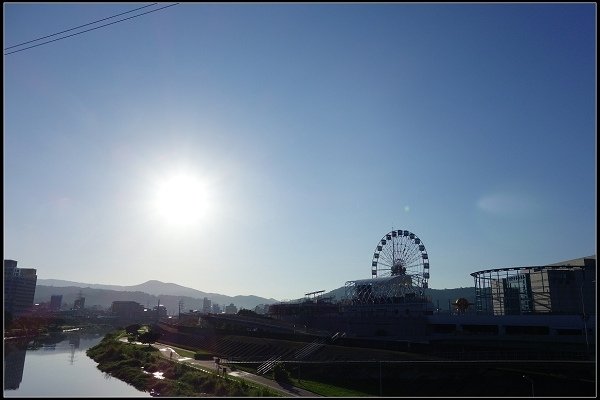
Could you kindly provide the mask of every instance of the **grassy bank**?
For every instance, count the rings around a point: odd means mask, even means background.
[[[471,361],[447,360],[420,353],[411,353],[391,350],[332,345],[326,345],[311,357],[311,363],[283,362],[287,375],[287,383],[326,397],[396,396],[409,397],[425,396],[430,397],[483,397],[491,395],[503,397],[528,397],[534,391],[536,396],[592,396],[595,392],[595,363],[587,361],[567,360],[550,362],[530,360],[522,361],[516,360],[492,361],[487,359]],[[251,359],[249,353],[260,353],[260,358],[253,355],[254,359],[267,359],[276,354],[291,354],[305,344],[285,340],[237,335],[217,336],[218,346],[204,346],[204,351],[231,360]],[[173,337],[171,343],[185,344],[192,351],[199,351],[194,343],[207,344],[206,340],[192,341],[193,337],[186,337],[179,343],[180,337]],[[230,367],[256,374],[256,369],[261,363],[241,363],[231,362]],[[264,376],[275,380],[274,371]]]
[[[333,385],[321,382],[306,380],[291,379],[291,381],[294,386],[302,388],[325,397],[365,397],[374,396],[372,394]]]
[[[114,332],[106,335],[99,344],[87,350],[86,354],[95,361],[99,363],[98,369],[130,384],[139,390],[162,396],[226,396],[230,397],[239,396],[257,397],[270,396],[278,396],[278,394],[266,388],[259,388],[249,385],[243,381],[215,375],[203,372],[186,365],[162,358],[154,347],[142,346],[121,342],[116,339],[124,333],[120,332]],[[155,377],[162,375],[162,379]]]

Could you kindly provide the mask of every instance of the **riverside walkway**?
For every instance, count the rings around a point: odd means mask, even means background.
[[[282,384],[262,376],[242,371],[231,371],[227,370],[226,374],[235,377],[240,378],[249,382],[253,382],[269,388],[275,390],[285,396],[298,397],[322,397],[322,396],[301,388],[290,385]],[[183,362],[208,373],[222,375],[224,370],[211,360],[197,360],[189,357],[185,357],[178,354],[178,350],[184,350],[173,346],[157,342],[152,345],[158,349],[163,357],[174,361]]]

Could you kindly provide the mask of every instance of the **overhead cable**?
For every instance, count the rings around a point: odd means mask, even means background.
[[[126,14],[145,8],[158,4],[157,2],[152,4],[148,5],[138,8],[122,13],[115,15],[102,19],[89,23],[82,25],[56,33],[35,39],[5,48],[3,49],[5,50],[31,43],[37,41],[44,39],[64,33],[90,25],[106,20],[120,16]]]
[[[97,29],[121,22],[141,16],[147,14],[158,11],[180,4],[181,3],[175,3],[170,5],[149,11],[130,17],[109,23],[93,28],[89,29],[69,35],[61,37],[60,38],[51,40],[31,46],[3,54],[7,55],[15,53],[26,50],[46,44],[64,39]]]

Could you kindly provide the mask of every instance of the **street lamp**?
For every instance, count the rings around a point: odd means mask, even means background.
[[[534,382],[530,377],[526,375],[522,375],[523,378],[527,380],[531,383],[531,396],[534,397]]]
[[[586,349],[589,356],[589,341],[588,337],[587,320],[587,316],[585,312],[585,304],[583,294],[583,282],[580,288],[580,289],[580,290],[582,305],[582,316],[584,327],[585,338],[586,344]]]
[[[379,388],[380,398],[382,395],[382,376],[381,361],[379,361]]]

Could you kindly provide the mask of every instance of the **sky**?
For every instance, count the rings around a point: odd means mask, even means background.
[[[475,286],[471,273],[485,269],[547,264],[596,254],[596,7],[595,3],[468,4],[269,3],[207,4],[185,3],[12,54],[7,53],[172,4],[164,3],[18,47],[10,47],[153,3],[92,3],[38,4],[4,3],[3,126],[4,258],[17,260],[20,268],[37,268],[38,279],[64,279],[78,282],[129,285],[158,280],[225,295],[254,295],[281,300],[303,297],[305,293],[342,287],[347,281],[370,278],[373,253],[381,238],[391,230],[409,230],[422,240],[430,260],[429,288],[440,289]]]

